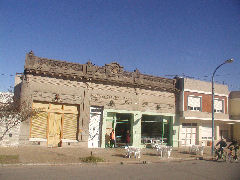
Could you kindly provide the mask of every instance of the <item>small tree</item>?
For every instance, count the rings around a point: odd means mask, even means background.
[[[11,91],[4,93],[0,93],[0,126],[2,126],[3,131],[1,132],[0,137],[0,141],[2,141],[4,137],[10,130],[18,125],[22,122],[23,122],[36,115],[37,113],[37,111],[30,108],[25,102],[21,103],[17,103],[15,100],[14,102],[13,93]]]

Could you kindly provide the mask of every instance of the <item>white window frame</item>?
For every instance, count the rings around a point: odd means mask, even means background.
[[[200,111],[201,113],[202,109],[202,96],[189,95],[187,99],[187,110],[194,111]],[[200,100],[200,106],[199,107],[189,106],[189,97],[195,98],[199,98]]]
[[[225,102],[224,104],[224,99],[214,98],[214,101],[220,101],[222,102],[222,110],[217,110],[216,107],[216,103],[214,102],[214,112],[217,113],[224,113],[225,112],[224,109],[225,109],[224,106]]]

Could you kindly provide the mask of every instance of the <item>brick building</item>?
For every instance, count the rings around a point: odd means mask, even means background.
[[[179,122],[179,146],[200,145],[210,145],[212,137],[212,89],[211,82],[207,82],[193,79],[185,78],[177,78],[177,87],[179,88],[180,92],[178,99],[177,111]],[[215,97],[214,101],[215,119],[215,139],[218,140],[221,138],[231,139],[233,136],[232,124],[234,123],[234,120],[229,119],[228,101],[229,93],[227,85],[215,84]]]
[[[31,107],[39,110],[39,114],[28,121],[21,123],[21,129],[19,139],[19,144],[31,144],[42,145],[51,147],[62,146],[83,146],[93,148],[109,146],[109,135],[112,129],[115,129],[116,135],[116,142],[118,146],[124,145],[126,131],[129,130],[131,135],[131,145],[143,147],[153,141],[161,141],[170,145],[178,146],[177,122],[175,120],[175,107],[176,95],[178,91],[175,87],[176,79],[169,79],[142,74],[137,70],[130,72],[124,71],[123,67],[116,63],[107,64],[101,67],[94,65],[90,62],[83,64],[72,63],[44,58],[37,57],[31,52],[26,55],[24,74],[16,77],[15,95],[20,97],[21,102],[26,102]]]

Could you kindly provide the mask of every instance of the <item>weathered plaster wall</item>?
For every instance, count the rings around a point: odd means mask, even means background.
[[[238,140],[239,144],[240,142],[240,91],[234,91],[230,93],[229,100],[229,109],[230,119],[237,120],[239,120],[239,122],[237,122],[234,124],[233,125],[233,137]]]
[[[19,144],[19,137],[20,125],[17,125],[15,126],[8,131],[0,142],[0,146],[18,146]],[[4,123],[0,123],[0,135],[1,135],[5,132],[6,128],[6,124],[3,122]]]
[[[121,86],[114,85],[104,84],[89,83],[90,105],[96,105],[103,106],[106,108],[134,111],[149,112],[164,113],[168,113],[175,114],[175,97],[174,93],[164,92],[165,91],[150,90]]]
[[[139,139],[141,131],[139,124],[135,122],[144,113],[154,113],[158,115],[174,116],[176,100],[175,95],[177,91],[175,87],[175,80],[140,73],[137,69],[132,72],[124,71],[123,67],[115,62],[100,67],[93,64],[90,61],[85,64],[80,64],[61,61],[38,57],[31,51],[26,56],[24,70],[24,74],[21,85],[21,102],[27,102],[27,106],[32,106],[32,101],[42,101],[51,103],[56,101],[56,96],[60,98],[57,102],[77,105],[80,109],[79,122],[79,140],[82,144],[87,142],[88,138],[88,128],[90,116],[90,106],[100,106],[107,110],[111,109],[112,110],[121,112],[124,111],[132,112],[133,114],[135,126],[133,128],[134,138]],[[29,134],[29,121],[22,123],[20,138],[23,142],[28,142]],[[133,143],[137,146],[140,142],[137,140]],[[103,130],[104,128],[104,119],[103,121]],[[105,113],[102,117],[106,117]]]
[[[17,119],[13,119],[4,117],[3,116],[1,120],[0,118],[0,137],[4,136],[3,137],[2,141],[1,139],[0,142],[0,146],[17,146],[19,143],[19,131],[20,127],[19,125],[15,125],[13,124],[17,122]],[[5,93],[0,92],[0,106],[5,104],[6,103],[12,102],[13,98],[13,93],[7,92],[3,92]],[[8,130],[7,130],[10,126],[12,128]],[[6,134],[4,135],[5,131],[6,132]]]
[[[212,86],[211,82],[204,81],[193,79],[184,78],[184,90],[188,89],[193,90],[201,91],[206,93],[210,93],[211,95],[212,90]],[[215,88],[215,92],[216,94],[220,94],[224,95],[223,94],[228,96],[229,94],[228,86],[227,85],[217,84],[219,83],[214,83]]]
[[[240,91],[234,91],[230,93],[229,100],[229,111],[230,117],[231,119],[240,120],[240,107],[239,109],[240,105]]]

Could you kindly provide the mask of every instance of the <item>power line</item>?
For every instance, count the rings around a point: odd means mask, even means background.
[[[11,76],[11,77],[16,75],[10,74],[1,73],[0,76]]]

